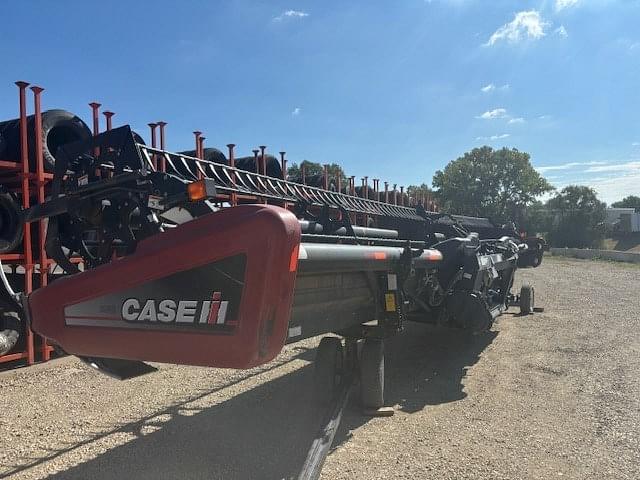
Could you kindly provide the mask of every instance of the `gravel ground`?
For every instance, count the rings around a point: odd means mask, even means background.
[[[471,338],[457,332],[414,325],[387,344],[387,399],[397,413],[389,419],[363,417],[354,403],[346,413],[323,472],[323,479],[522,479],[640,479],[640,336],[638,328],[640,266],[548,257],[539,269],[519,271],[515,285],[528,280],[536,286],[537,303],[545,306],[546,312],[529,317],[503,315],[489,334]],[[272,364],[250,371],[215,370],[162,365],[158,372],[122,383],[99,375],[72,358],[0,374],[0,478],[105,479],[128,478],[157,479],[205,479],[289,478],[300,466],[317,424],[319,414],[309,407],[308,386],[316,339],[291,346]]]

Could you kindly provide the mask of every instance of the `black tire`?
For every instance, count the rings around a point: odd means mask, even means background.
[[[12,193],[8,192],[2,187],[0,187],[0,253],[5,253],[13,251],[17,249],[21,242],[23,237],[23,226],[20,220],[20,207],[16,198]]]
[[[219,150],[215,148],[205,148],[203,152],[203,159],[210,162],[213,162],[225,165],[230,164],[224,153]],[[216,176],[216,170],[219,170],[219,167],[216,167],[206,164],[202,166],[208,176],[215,178]],[[196,157],[196,150],[190,150],[188,151],[178,152],[184,155],[191,157]],[[220,170],[218,173],[223,179],[225,177]]]
[[[17,343],[23,328],[21,320],[18,314],[14,311],[4,311],[0,313],[0,356],[8,353],[14,348]]]
[[[215,148],[205,148],[203,154],[204,160],[223,164],[228,165],[228,161],[225,155],[219,150]],[[192,157],[196,157],[196,153],[195,150],[185,151],[179,152],[180,154]]]
[[[361,400],[363,407],[369,409],[377,409],[384,406],[384,340],[369,338],[364,341],[361,352],[360,361],[360,370]]]
[[[81,140],[88,140],[92,135],[88,126],[77,116],[72,113],[62,110],[50,110],[42,113],[42,126],[44,169],[48,172],[54,172],[55,156],[59,147],[69,143]],[[35,142],[30,146],[30,158],[31,152],[35,152]],[[33,155],[34,159],[30,161],[35,171],[35,153]]]
[[[535,295],[534,288],[530,285],[526,284],[521,287],[520,296],[520,311],[521,315],[528,315],[532,313],[535,305]]]
[[[92,134],[87,125],[77,116],[72,113],[62,110],[55,109],[42,112],[42,119],[43,162],[45,171],[53,173],[57,149],[62,145],[76,141],[89,139]],[[3,160],[20,161],[21,157],[19,119],[15,119],[0,123],[0,134],[4,136],[5,142],[5,151]],[[35,140],[35,117],[32,115],[27,117],[28,147],[30,165],[33,171],[36,167]]]
[[[266,176],[283,179],[284,175],[282,171],[280,162],[273,156],[265,153],[266,165]],[[254,173],[258,173],[255,159],[252,155],[251,157],[240,157],[235,159],[235,164],[236,168]]]
[[[536,253],[536,254],[531,260],[531,266],[535,268],[539,266],[542,262],[543,257],[543,253],[541,249],[540,252]]]
[[[144,140],[141,135],[134,131],[132,131],[134,142],[142,145],[146,145],[145,141]]]
[[[344,358],[344,352],[341,339],[336,337],[323,337],[317,349],[314,367],[314,383],[313,387],[314,397],[314,402],[320,405],[327,405],[335,395],[340,382],[343,368]]]

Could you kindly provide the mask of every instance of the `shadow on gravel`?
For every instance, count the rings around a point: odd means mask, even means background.
[[[183,407],[168,408],[169,420],[157,425],[158,429],[143,436],[144,420],[124,427],[117,431],[133,433],[137,437],[127,443],[111,449],[96,458],[49,477],[56,480],[133,478],[140,479],[243,479],[252,478],[277,479],[294,477],[304,461],[307,450],[318,426],[322,413],[310,407],[309,389],[313,367],[308,365],[302,368],[245,392],[214,406],[188,411]],[[465,397],[461,381],[468,367],[476,363],[482,350],[494,340],[496,333],[473,337],[467,336],[458,331],[432,329],[421,325],[409,325],[406,333],[390,340],[387,345],[387,404],[399,404],[403,411],[414,412],[431,405],[456,401]],[[348,440],[351,431],[366,423],[370,418],[360,415],[356,402],[352,402],[334,442],[334,448]]]

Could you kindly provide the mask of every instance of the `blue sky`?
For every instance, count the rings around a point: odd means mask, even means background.
[[[527,1],[476,0],[334,1],[156,1],[132,2],[43,1],[3,2],[3,27],[0,31],[0,118],[15,118],[17,110],[14,80],[22,79],[45,87],[44,108],[66,108],[89,120],[88,102],[95,100],[117,113],[115,124],[128,123],[148,137],[148,121],[167,120],[168,146],[175,151],[192,147],[192,130],[205,131],[207,145],[221,148],[233,141],[243,155],[262,143],[272,151],[287,150],[290,161],[340,162],[349,175],[376,177],[401,185],[430,182],[434,171],[475,146],[514,147],[532,154],[532,163],[557,187],[577,183],[593,185],[607,203],[640,190],[640,0],[549,0]]]

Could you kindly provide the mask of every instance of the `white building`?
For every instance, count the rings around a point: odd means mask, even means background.
[[[615,231],[622,232],[640,232],[640,213],[636,213],[634,208],[607,208],[606,211],[605,223],[607,226]]]

